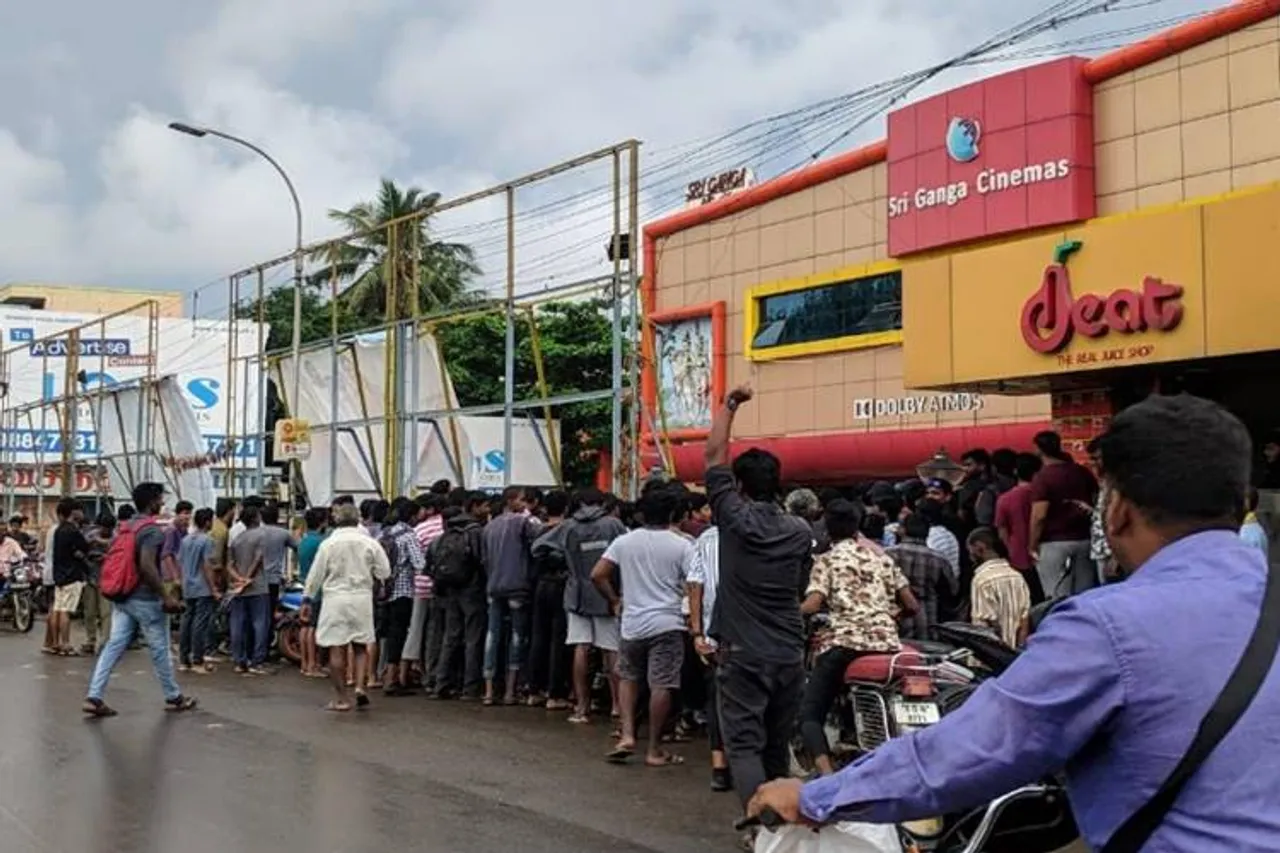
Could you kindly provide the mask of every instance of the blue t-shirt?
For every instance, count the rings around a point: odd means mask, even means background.
[[[304,583],[308,576],[319,547],[325,536],[317,531],[307,531],[301,539],[297,547],[299,578]]]
[[[188,599],[206,597],[213,595],[203,574],[203,565],[210,559],[213,549],[213,539],[205,532],[196,530],[184,537],[179,547],[177,559],[182,573],[183,596]]]

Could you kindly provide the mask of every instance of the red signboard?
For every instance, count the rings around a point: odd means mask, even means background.
[[[1082,75],[1083,58],[1066,58],[1000,75],[923,100],[888,115],[888,250],[892,257],[1006,233],[1091,218],[1095,213],[1092,87]]]

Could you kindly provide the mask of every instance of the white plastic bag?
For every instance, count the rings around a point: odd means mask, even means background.
[[[785,826],[774,832],[762,828],[756,839],[755,853],[903,853],[896,828],[891,825],[844,822],[823,827],[817,831],[801,826]]]

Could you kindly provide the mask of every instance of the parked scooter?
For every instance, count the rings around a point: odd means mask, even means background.
[[[299,664],[301,660],[301,634],[302,624],[299,616],[303,597],[303,585],[297,581],[282,588],[274,616],[275,649],[281,657],[293,664]]]
[[[27,561],[15,561],[0,570],[0,620],[10,620],[17,631],[24,633],[30,632],[34,624],[34,607],[32,585],[31,568]]]

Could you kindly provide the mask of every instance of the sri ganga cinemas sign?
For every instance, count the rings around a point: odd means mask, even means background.
[[[1121,287],[1108,295],[1086,294],[1076,297],[1072,291],[1067,259],[1083,245],[1078,241],[1067,241],[1056,247],[1054,262],[1045,268],[1039,288],[1024,302],[1020,323],[1022,338],[1032,350],[1047,355],[1063,352],[1076,334],[1089,339],[1101,339],[1111,334],[1128,335],[1149,331],[1167,332],[1177,328],[1183,316],[1182,287],[1153,276],[1145,276],[1139,289]]]

